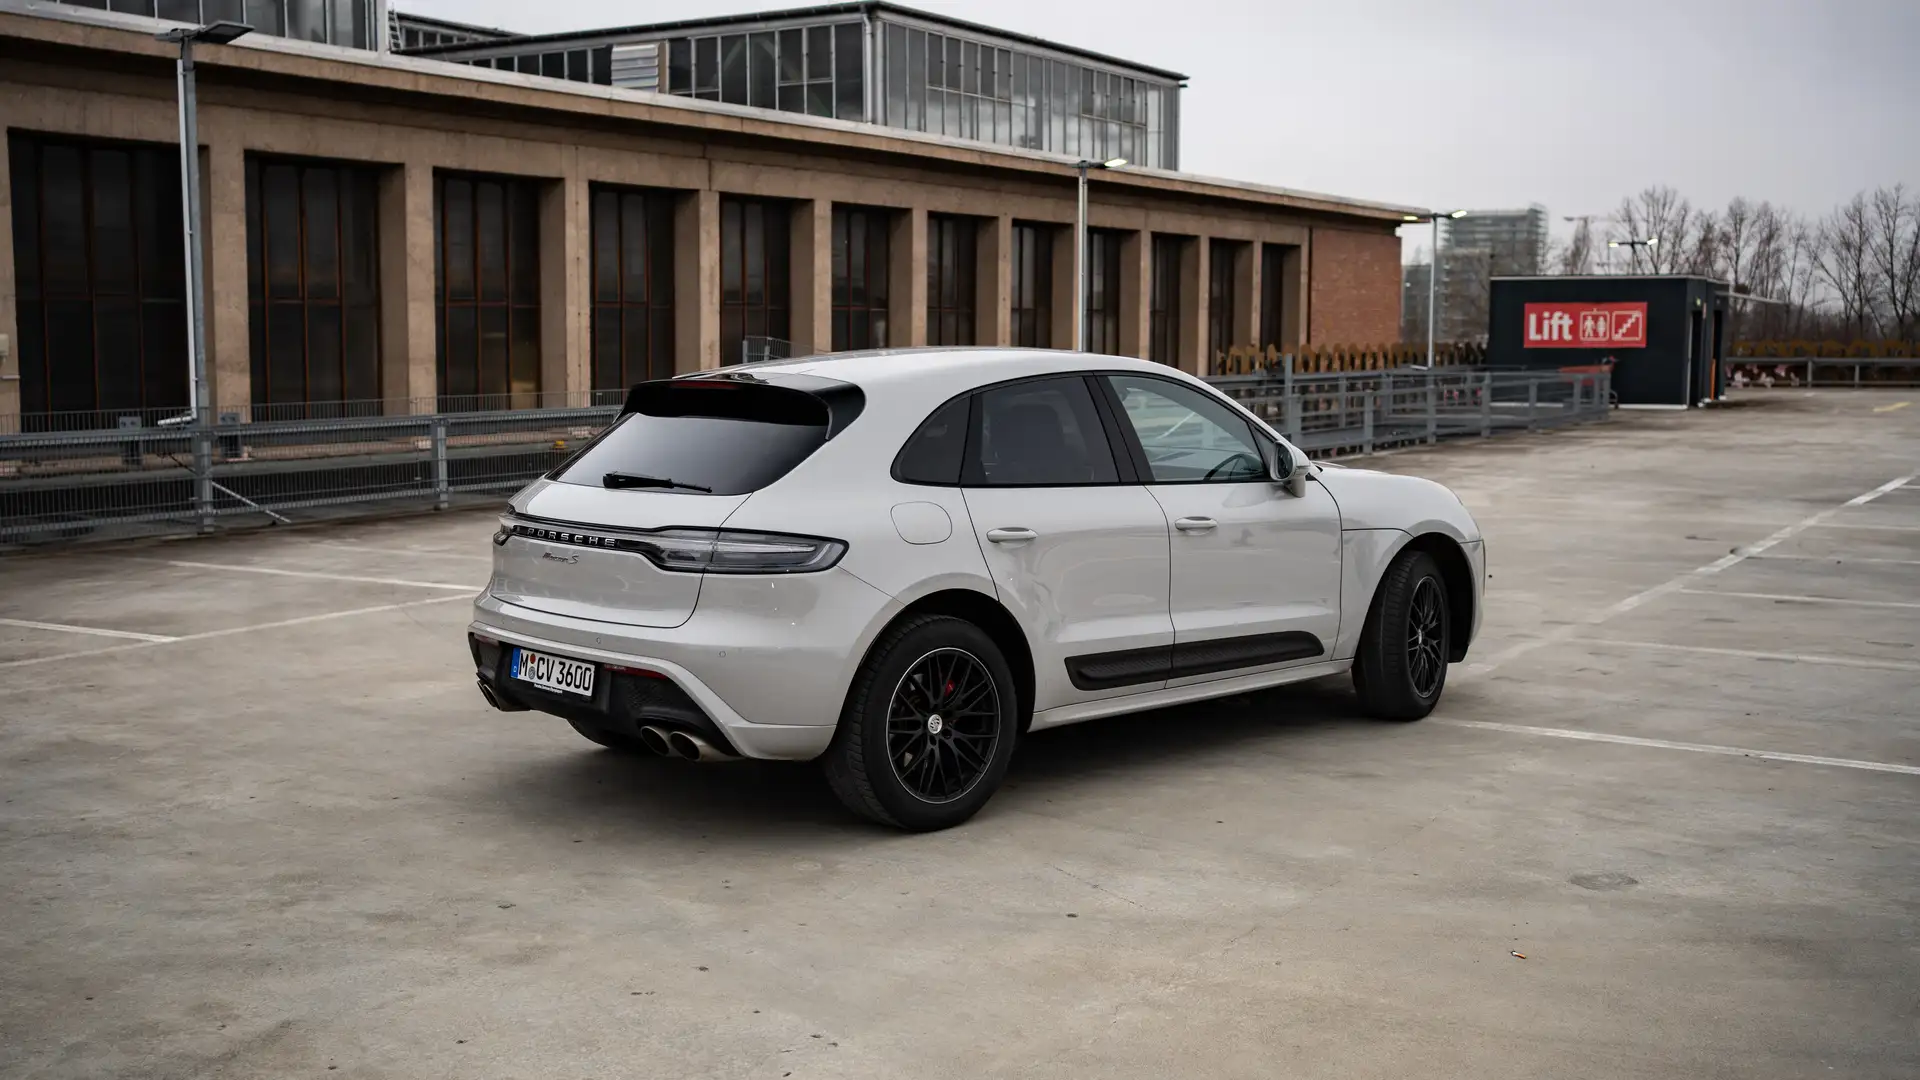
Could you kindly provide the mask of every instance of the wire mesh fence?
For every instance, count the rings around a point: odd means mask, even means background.
[[[497,502],[559,464],[618,416],[624,393],[334,403],[223,413],[205,423],[169,410],[0,417],[0,544],[15,545],[134,533],[205,532],[229,525],[283,522],[382,507],[442,508],[470,502]],[[1361,452],[1446,438],[1544,427],[1605,417],[1608,406],[1607,375],[1405,368],[1381,371],[1294,375],[1285,369],[1212,380],[1312,455]]]

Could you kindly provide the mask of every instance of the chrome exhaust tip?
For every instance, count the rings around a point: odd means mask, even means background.
[[[672,751],[677,755],[696,762],[708,763],[738,760],[738,756],[723,751],[696,735],[681,731],[674,731],[667,735],[667,742]]]
[[[647,750],[658,755],[670,757],[678,755],[670,740],[668,733],[655,726],[642,726],[638,732],[639,740]]]

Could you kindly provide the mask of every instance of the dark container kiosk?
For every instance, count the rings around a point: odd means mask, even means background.
[[[1613,394],[1620,405],[1692,407],[1723,398],[1727,382],[1724,359],[1728,313],[1726,285],[1710,278],[1682,275],[1569,275],[1532,277],[1495,277],[1491,284],[1488,364],[1494,368],[1587,369],[1611,363]]]

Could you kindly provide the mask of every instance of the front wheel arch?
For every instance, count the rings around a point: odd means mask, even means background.
[[[1461,545],[1449,536],[1439,533],[1424,533],[1402,546],[1401,551],[1413,550],[1425,552],[1433,558],[1438,567],[1447,594],[1449,651],[1448,661],[1458,663],[1466,658],[1476,617],[1476,591],[1474,587],[1472,564]],[[1384,585],[1384,576],[1376,585],[1369,607],[1369,615],[1380,599],[1380,591]]]

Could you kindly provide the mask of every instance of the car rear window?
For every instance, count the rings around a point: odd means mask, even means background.
[[[679,491],[708,487],[714,495],[739,495],[762,489],[788,473],[845,426],[847,403],[802,390],[754,381],[724,378],[662,381],[635,386],[621,417],[587,447],[549,474],[551,480],[600,487],[609,472],[671,480]],[[837,383],[838,389],[858,396],[857,388]]]

